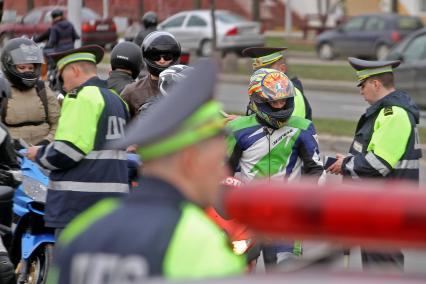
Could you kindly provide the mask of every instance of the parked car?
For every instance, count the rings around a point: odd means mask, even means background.
[[[319,35],[316,40],[316,48],[319,58],[326,60],[331,60],[338,56],[347,56],[364,57],[382,59],[386,56],[392,47],[410,33],[424,26],[419,18],[411,16],[403,16],[395,14],[368,14],[355,17],[349,20],[349,21],[333,30],[327,31]]]
[[[197,51],[201,56],[207,56],[211,54],[212,50],[211,45],[213,37],[211,10],[195,10],[181,12],[170,17],[158,25],[158,28],[169,32],[173,34],[181,44],[182,48],[193,51]],[[263,46],[265,42],[261,29],[260,24],[256,22],[249,21],[238,15],[225,10],[215,10],[217,37],[217,46],[221,51],[226,52],[230,51],[241,52],[243,48],[254,46]]]
[[[411,34],[400,43],[394,47],[386,58],[388,60],[401,60],[402,62],[400,66],[394,70],[396,88],[407,91],[416,103],[423,108],[426,108],[426,80],[425,82],[426,74],[426,28],[425,28]]]
[[[51,25],[51,18],[50,14],[53,9],[58,8],[63,10],[66,16],[67,10],[67,6],[46,6],[33,9],[26,14],[19,23],[0,24],[0,48],[11,38],[24,35],[30,37],[37,34],[40,34],[47,30]],[[97,44],[103,46],[112,46],[116,44],[117,40],[117,35],[115,23],[113,22],[111,18],[106,19],[102,19],[99,15],[89,8],[83,7],[82,12],[81,39],[82,45],[93,44]]]

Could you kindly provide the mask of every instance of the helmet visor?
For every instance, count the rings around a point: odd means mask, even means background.
[[[44,62],[44,58],[43,53],[41,49],[35,45],[29,45],[21,44],[18,48],[11,51],[10,54],[12,61],[14,65],[19,64],[43,64]]]
[[[170,53],[151,53],[146,56],[149,60],[154,61],[160,61],[162,57],[165,61],[170,61],[175,59],[177,57],[174,54]]]

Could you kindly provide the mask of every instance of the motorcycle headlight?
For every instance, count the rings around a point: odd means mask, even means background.
[[[47,190],[46,186],[43,185],[43,184],[36,180],[32,178],[25,176],[22,183],[22,186],[26,195],[27,195],[35,201],[37,202],[44,203],[46,202]]]
[[[238,255],[241,255],[245,253],[248,249],[250,244],[250,240],[240,240],[238,241],[234,241],[232,242],[233,248],[233,252]]]

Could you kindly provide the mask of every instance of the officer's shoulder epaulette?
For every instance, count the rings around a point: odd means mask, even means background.
[[[69,98],[73,98],[73,99],[77,98],[77,97],[79,93],[83,88],[84,87],[78,87],[76,88],[71,91],[67,93],[67,97]]]
[[[392,106],[387,106],[389,107],[385,107],[384,110],[384,116],[393,115],[393,111]]]

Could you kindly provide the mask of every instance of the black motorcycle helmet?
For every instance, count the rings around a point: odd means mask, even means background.
[[[11,85],[21,90],[26,90],[32,88],[40,77],[41,64],[44,62],[44,58],[42,50],[32,40],[25,38],[15,38],[8,41],[4,47],[1,56],[2,70]],[[34,71],[21,73],[17,71],[16,66],[18,64],[34,64]]]
[[[144,40],[142,44],[142,51],[143,59],[147,66],[148,72],[154,76],[158,77],[161,72],[166,69],[170,66],[177,64],[178,61],[181,54],[181,47],[179,43],[173,35],[167,32],[161,31],[156,31],[149,34]],[[166,60],[171,60],[171,63],[167,66],[159,66],[154,62],[161,59],[162,56]]]
[[[142,59],[142,52],[139,46],[132,42],[125,41],[116,45],[113,49],[111,53],[111,57],[110,62],[112,70],[119,68],[129,70],[132,72],[133,79],[136,79],[140,72],[143,64]]]
[[[51,11],[51,17],[53,20],[59,17],[63,17],[63,11],[60,9],[55,9]]]
[[[157,13],[150,11],[146,13],[145,13],[142,18],[142,22],[144,26],[146,29],[150,27],[156,27],[158,23]]]

